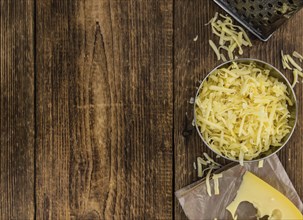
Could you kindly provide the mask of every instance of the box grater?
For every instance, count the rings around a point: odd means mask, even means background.
[[[297,12],[303,7],[303,0],[214,0],[217,4],[232,16],[245,27],[256,36],[261,40],[266,41],[270,38],[274,31],[280,27],[284,22]]]

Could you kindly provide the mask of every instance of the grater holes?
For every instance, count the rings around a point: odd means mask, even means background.
[[[242,13],[241,15],[245,20],[247,17],[245,13]]]
[[[264,25],[268,25],[263,21],[259,21],[258,24],[262,26]]]
[[[259,7],[261,9],[263,9],[263,5],[260,4]]]
[[[277,7],[282,7],[283,5],[284,4],[280,1],[278,1],[277,5],[279,6]]]
[[[255,9],[253,5],[251,5],[250,8],[253,12],[254,10]]]
[[[269,8],[272,8],[274,6],[270,3],[267,4]]]
[[[272,17],[272,13],[271,12],[267,12],[267,15],[270,17]]]
[[[244,7],[242,7],[243,12],[244,11],[246,11],[248,10]]]
[[[282,15],[282,12],[281,11],[277,11],[275,12],[279,15]]]
[[[243,3],[246,3],[246,0],[242,0]]]
[[[289,0],[287,1],[291,4],[294,4],[293,0]]]
[[[264,17],[262,13],[259,13],[258,16],[262,18]]]

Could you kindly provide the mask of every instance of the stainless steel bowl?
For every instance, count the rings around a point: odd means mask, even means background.
[[[253,162],[261,160],[271,156],[276,153],[284,147],[292,135],[294,131],[297,121],[298,107],[296,97],[291,85],[287,79],[278,69],[267,63],[263,61],[255,59],[245,58],[235,60],[231,61],[228,61],[218,66],[211,71],[204,79],[200,85],[195,96],[195,101],[199,94],[203,84],[214,71],[221,68],[228,66],[233,62],[248,64],[248,63],[255,62],[259,66],[271,70],[269,75],[275,77],[280,81],[287,85],[287,89],[289,94],[289,98],[293,101],[294,105],[288,107],[290,114],[289,125],[291,126],[291,130],[289,134],[285,136],[282,140],[282,145],[279,147],[270,147],[268,151],[262,153],[256,158],[252,160],[244,160],[244,162]],[[213,152],[217,154],[208,144],[204,139],[197,125],[196,120],[196,114],[195,110],[196,104],[194,104],[194,116],[195,126],[197,130],[199,135],[203,141]],[[226,159],[237,162],[239,162],[239,160],[232,159],[222,155],[220,156]]]

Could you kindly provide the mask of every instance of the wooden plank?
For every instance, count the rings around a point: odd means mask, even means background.
[[[172,1],[102,0],[81,1],[83,0],[64,1],[37,0],[37,159],[37,219],[67,219],[71,218],[82,219],[109,219],[113,218],[134,219],[140,218],[153,219],[171,219],[173,214],[172,166],[173,159],[172,136],[173,115],[172,58]]]
[[[199,84],[198,81],[204,78],[210,70],[222,62],[216,60],[215,55],[208,44],[208,40],[212,38],[209,26],[204,25],[213,17],[216,11],[223,12],[213,1],[190,1],[176,0],[174,8],[174,49],[175,53],[174,60],[175,65],[174,74],[174,94],[175,98],[174,107],[174,132],[175,154],[175,191],[197,180],[196,172],[193,167],[193,163],[198,155],[199,157],[204,152],[211,153],[208,149],[201,141],[195,129],[193,130],[191,124],[193,117],[193,106],[189,104],[190,98],[195,96],[196,88]],[[244,50],[245,57],[257,58],[268,62],[282,70],[282,66],[280,62],[280,50],[283,49],[290,53],[295,49],[299,52],[303,53],[302,37],[303,27],[302,29],[303,10],[285,25],[279,29],[269,41],[265,43],[257,40],[253,37],[253,48]],[[302,173],[303,169],[303,152],[302,148],[303,144],[302,139],[303,132],[302,117],[302,85],[301,83],[296,86],[296,92],[299,103],[299,112],[298,125],[295,132],[288,145],[278,154],[301,198],[303,198],[303,189],[302,185],[303,179]],[[184,219],[186,218],[177,200],[175,198],[175,211],[174,215],[176,219]],[[285,72],[286,76],[291,80],[291,73]],[[224,164],[229,162],[221,160],[220,162]],[[197,41],[192,40],[198,35]]]
[[[33,18],[33,0],[21,1],[16,5],[14,1],[0,0],[0,219],[34,219],[34,117],[34,75]]]

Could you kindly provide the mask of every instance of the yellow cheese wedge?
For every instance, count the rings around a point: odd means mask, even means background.
[[[250,202],[258,211],[258,217],[260,218],[267,215],[269,216],[269,219],[277,219],[298,220],[303,219],[303,217],[301,213],[292,202],[281,193],[265,182],[253,174],[247,171],[243,176],[243,180],[237,193],[237,195],[232,203],[226,208],[232,215],[235,220],[236,211],[240,203],[244,201]]]

